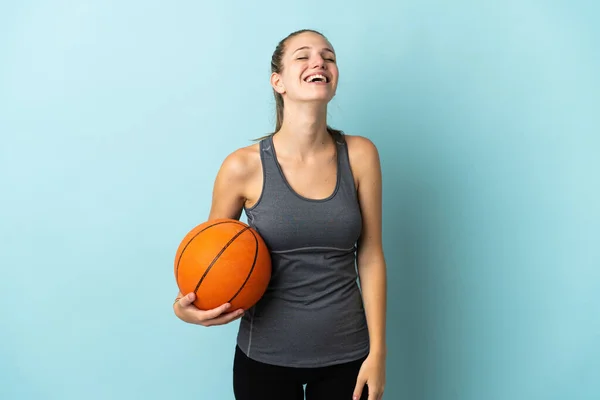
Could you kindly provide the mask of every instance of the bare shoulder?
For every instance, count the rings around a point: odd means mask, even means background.
[[[348,148],[349,155],[354,158],[358,158],[367,157],[367,158],[378,157],[378,150],[375,144],[369,139],[363,136],[355,135],[351,135],[345,134],[344,137],[346,141]]]
[[[222,218],[228,218],[239,219],[243,206],[251,199],[255,196],[255,184],[252,184],[259,178],[261,168],[258,144],[254,144],[236,150],[226,156],[217,174],[214,185],[211,209],[209,215],[209,219]]]
[[[226,156],[222,164],[220,174],[230,179],[241,181],[244,181],[254,175],[260,168],[260,161],[259,146],[258,143],[239,148]]]
[[[371,140],[363,136],[355,135],[349,135],[345,134],[344,137],[346,141],[351,166],[358,178],[365,173],[373,169],[379,169],[380,165],[379,154],[377,147]]]

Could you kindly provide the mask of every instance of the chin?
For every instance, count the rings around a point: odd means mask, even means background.
[[[321,91],[320,93],[314,92],[310,93],[295,93],[295,96],[288,94],[287,101],[290,101],[300,103],[321,103],[326,104],[332,100],[335,96],[335,93],[331,93],[330,91]]]
[[[302,101],[309,102],[316,102],[327,103],[331,101],[335,95],[330,93],[324,93],[322,94],[313,94],[313,95],[302,98]]]

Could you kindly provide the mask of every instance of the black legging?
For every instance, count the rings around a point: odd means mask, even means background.
[[[301,368],[277,366],[263,363],[250,359],[236,346],[233,369],[233,387],[236,400],[304,400],[303,384],[306,384],[306,400],[351,400],[356,383],[358,373],[364,358],[352,362],[330,366],[315,368]],[[368,400],[368,388],[365,384],[360,400]]]

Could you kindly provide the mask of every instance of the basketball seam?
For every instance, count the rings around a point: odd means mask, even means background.
[[[179,265],[185,251],[191,242],[200,234],[208,229],[217,225],[229,223],[231,223],[243,226],[246,228],[246,225],[238,221],[232,220],[230,221],[223,221],[217,222],[208,226],[204,228],[200,231],[195,234],[192,238],[190,238],[182,250],[177,261],[176,267],[175,270],[175,274],[176,282],[178,279],[178,275]]]
[[[255,267],[258,255],[258,251],[259,247],[258,244],[258,240],[255,234],[250,229],[249,231],[252,235],[255,241],[256,246],[255,249],[255,253],[253,262],[251,267],[245,280],[242,284],[240,288],[238,290],[229,301],[230,302],[234,300],[243,289],[250,278]]]
[[[204,272],[204,273],[197,284],[194,290],[195,294],[198,290],[201,284],[213,266],[226,249],[243,233],[249,229],[251,228],[249,227],[245,227],[245,228],[238,232],[235,236],[230,239],[228,243],[224,246],[214,258],[208,266]]]

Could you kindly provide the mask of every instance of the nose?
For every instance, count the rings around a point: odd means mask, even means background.
[[[326,63],[324,59],[324,58],[319,55],[317,56],[315,56],[313,60],[313,68],[324,69],[326,69]]]

